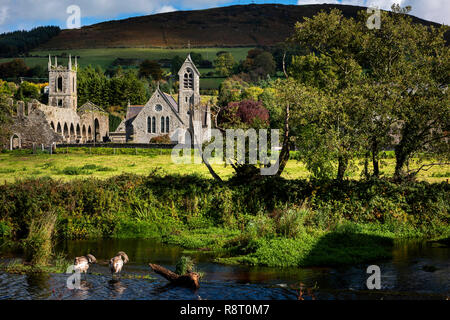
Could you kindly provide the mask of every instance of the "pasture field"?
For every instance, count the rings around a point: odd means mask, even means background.
[[[204,60],[214,61],[218,52],[223,51],[231,52],[237,62],[246,58],[248,51],[253,48],[248,47],[230,48],[225,48],[215,47],[213,48],[185,48],[179,49],[157,48],[115,48],[93,49],[48,50],[42,51],[34,51],[30,52],[30,57],[25,57],[24,60],[29,67],[40,65],[45,68],[47,67],[49,53],[53,56],[58,55],[58,56],[65,55],[68,57],[69,54],[79,56],[78,62],[81,67],[85,67],[89,65],[96,66],[100,66],[104,69],[110,66],[113,61],[118,58],[129,59],[148,59],[152,60],[171,59],[177,55],[185,58],[191,52],[201,53]],[[0,63],[11,61],[11,58],[0,59]],[[66,57],[61,62],[61,57],[59,63],[67,64]],[[204,72],[208,69],[203,69],[200,71]]]
[[[168,174],[178,174],[182,175],[197,174],[205,178],[212,178],[204,164],[175,164],[171,158],[171,150],[147,149],[117,149],[115,155],[113,149],[92,149],[90,155],[88,149],[81,148],[69,149],[67,155],[67,149],[58,149],[58,154],[26,154],[26,152],[10,152],[0,154],[0,183],[11,182],[20,179],[36,177],[50,177],[67,181],[75,179],[94,177],[94,178],[105,179],[125,173],[144,175],[148,174],[157,168]],[[427,171],[421,171],[418,176],[418,180],[432,183],[447,181],[450,177],[450,166],[436,166]],[[307,179],[310,175],[304,164],[295,160],[290,160],[282,176],[288,179]],[[389,177],[393,175],[395,161],[392,157],[381,161],[381,173]],[[231,177],[233,173],[231,166],[217,165],[212,165],[217,173],[225,180]],[[360,179],[363,168],[362,163],[355,163],[355,169],[348,172],[348,178],[356,180]],[[411,168],[416,167],[411,163]]]

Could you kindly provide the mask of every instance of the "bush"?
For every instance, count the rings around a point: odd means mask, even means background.
[[[157,137],[151,138],[150,143],[157,144],[170,144],[172,143],[169,135],[167,133],[166,135],[162,135]]]
[[[296,238],[300,236],[304,231],[304,218],[309,212],[305,209],[288,209],[283,211],[279,217],[278,217],[276,225],[277,233],[287,238]]]
[[[25,259],[33,265],[38,266],[43,266],[47,265],[52,254],[52,238],[54,234],[57,218],[57,213],[53,210],[48,212],[42,213],[38,216],[34,217],[29,227],[29,233],[26,239],[21,242],[25,253]]]

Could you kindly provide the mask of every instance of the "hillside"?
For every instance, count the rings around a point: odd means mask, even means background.
[[[171,47],[176,48],[187,47],[188,43],[193,47],[210,47],[223,46],[227,47],[273,45],[286,39],[291,33],[295,22],[302,21],[304,17],[312,17],[321,10],[339,9],[348,17],[356,17],[357,12],[365,9],[364,7],[341,5],[292,5],[263,4],[259,5],[245,5],[224,7],[205,10],[189,11],[182,11],[131,18],[106,22],[84,27],[80,29],[65,30],[39,48],[44,50],[53,49],[110,48],[125,47]],[[418,22],[428,25],[438,25],[421,19],[413,18]]]

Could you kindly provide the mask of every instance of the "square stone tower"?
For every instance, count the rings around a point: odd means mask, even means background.
[[[71,109],[75,111],[77,110],[77,60],[75,57],[75,64],[73,67],[71,56],[69,56],[68,67],[58,65],[56,56],[54,66],[52,63],[50,55],[49,58],[48,67],[49,75],[49,105],[52,106]]]
[[[179,82],[178,111],[181,118],[185,124],[189,125],[189,120],[188,113],[190,106],[200,106],[200,73],[196,67],[189,53],[187,58],[178,73],[179,77]]]

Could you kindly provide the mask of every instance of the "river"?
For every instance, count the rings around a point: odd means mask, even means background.
[[[68,274],[40,274],[18,275],[0,272],[0,299],[54,299],[59,300],[96,299],[122,299],[127,300],[154,299],[208,299],[236,299],[240,300],[253,299],[265,300],[280,299],[322,299],[444,299],[450,297],[450,247],[423,242],[409,242],[394,245],[392,259],[365,264],[335,268],[276,268],[241,266],[230,266],[213,263],[211,257],[203,252],[193,255],[197,263],[197,269],[205,273],[199,290],[195,291],[189,289],[167,286],[166,280],[151,272],[148,263],[158,263],[174,271],[176,261],[183,253],[180,247],[164,245],[152,240],[88,240],[84,241],[67,241],[58,245],[57,250],[64,252],[69,258],[92,253],[99,261],[88,270],[93,273],[82,277],[81,289],[71,291],[66,285]],[[108,271],[108,260],[119,251],[126,251],[131,261],[124,267],[124,274],[132,274],[134,278],[126,277],[113,281]],[[378,265],[381,270],[381,290],[367,290],[366,281],[370,275],[365,272],[370,264]],[[14,254],[2,252],[1,256],[3,261],[14,258]],[[141,279],[137,277],[150,274],[153,279]]]

